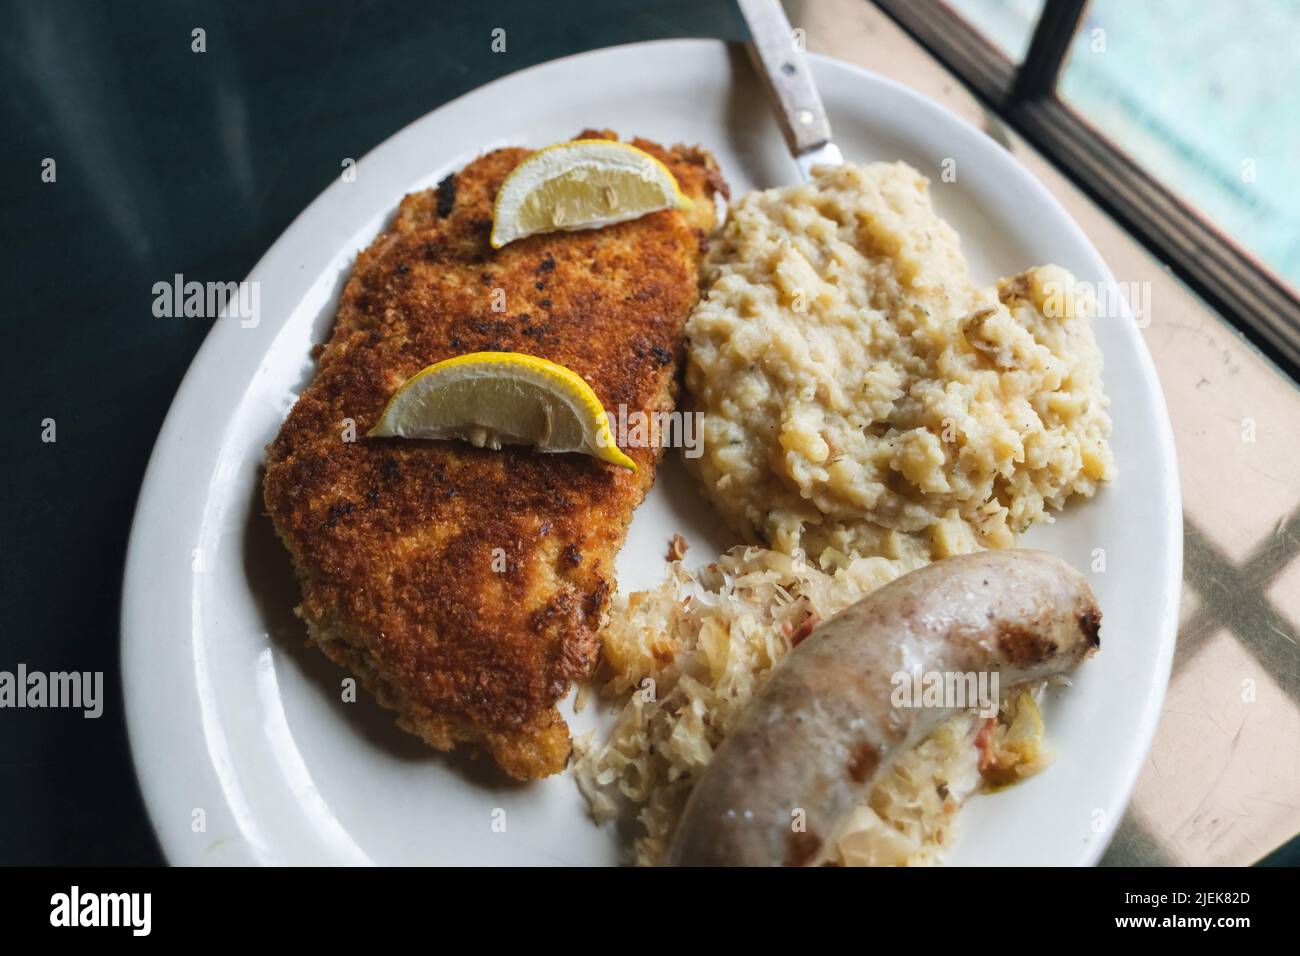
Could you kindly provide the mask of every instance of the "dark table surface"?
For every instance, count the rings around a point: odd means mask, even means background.
[[[3,409],[13,428],[2,479],[11,510],[3,535],[0,670],[103,671],[106,703],[99,720],[66,710],[0,710],[0,863],[156,863],[162,860],[136,786],[124,722],[119,664],[119,599],[125,545],[142,476],[158,429],[210,320],[154,318],[152,286],[178,273],[204,281],[239,281],[301,210],[337,176],[342,157],[360,157],[394,132],[447,101],[500,76],[561,56],[638,40],[692,36],[740,39],[746,31],[727,0],[429,2],[163,2],[65,3],[31,0],[7,4],[0,39],[0,105],[3,133],[0,238],[5,251]],[[506,53],[491,52],[492,30],[506,30]],[[192,51],[193,29],[206,31],[206,53]],[[42,441],[44,419],[55,419],[56,442]],[[45,159],[54,159],[54,182],[41,179]]]

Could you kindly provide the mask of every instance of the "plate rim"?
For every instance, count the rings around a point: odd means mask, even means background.
[[[196,850],[194,841],[176,839],[177,826],[162,824],[163,809],[176,785],[163,760],[167,750],[143,700],[151,680],[147,616],[158,615],[149,583],[158,558],[175,552],[164,545],[176,541],[155,503],[169,498],[168,474],[185,461],[182,424],[204,397],[199,380],[238,329],[230,322],[213,321],[174,394],[150,453],[133,514],[124,563],[119,618],[119,676],[134,774],[159,846],[169,863],[187,865],[213,863]],[[1141,710],[1141,748],[1135,748],[1122,776],[1126,786],[1117,790],[1118,806],[1083,856],[1082,865],[1094,865],[1108,847],[1128,805],[1153,742],[1171,672],[1176,641],[1183,558],[1181,487],[1167,402],[1145,339],[1135,332],[1132,359],[1160,405],[1154,409],[1160,459],[1168,469],[1169,491],[1159,511],[1169,533],[1161,551],[1167,556],[1169,573],[1159,588],[1165,602],[1155,674],[1158,686],[1151,689]],[[559,57],[501,76],[441,104],[385,137],[357,161],[362,169],[367,159],[439,113],[450,110],[501,85],[562,64],[643,48],[655,48],[662,56],[669,48],[722,50],[725,57],[739,45],[712,38],[673,38],[620,44]],[[1003,150],[989,135],[941,103],[893,79],[831,56],[809,53],[810,58],[886,86]],[[253,281],[290,239],[296,244],[314,210],[333,202],[342,185],[336,176],[281,232],[253,266],[245,281]],[[1049,203],[1100,267],[1102,275],[1113,282],[1114,277],[1099,250],[1059,200],[1010,152],[1007,157],[1022,171],[1039,201]],[[193,584],[187,593],[163,594],[161,601],[177,602],[176,611],[191,615],[197,603]],[[211,430],[208,448],[215,459],[227,441],[224,427]],[[285,313],[256,354],[264,356],[292,313]],[[202,692],[186,684],[186,704],[194,704]],[[211,752],[205,754],[204,771],[214,773]],[[225,791],[219,773],[216,784]],[[193,643],[192,627],[186,638]]]

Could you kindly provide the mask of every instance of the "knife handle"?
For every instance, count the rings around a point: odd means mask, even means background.
[[[751,41],[747,46],[752,61],[777,109],[779,123],[790,150],[795,156],[824,145],[832,139],[830,125],[806,59],[794,41],[793,31],[778,0],[737,0],[751,35]]]

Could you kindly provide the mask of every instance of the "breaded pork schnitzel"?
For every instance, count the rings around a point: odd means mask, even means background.
[[[685,320],[697,298],[697,273],[704,237],[714,224],[713,194],[726,188],[711,157],[700,149],[633,143],[664,161],[694,204],[688,211],[667,210],[597,230],[536,235],[494,251],[489,244],[493,200],[502,180],[529,152],[513,147],[485,154],[432,190],[405,197],[393,226],[359,255],[316,374],[269,447],[264,492],[267,509],[296,566],[310,636],[332,660],[351,669],[382,704],[399,711],[398,724],[440,750],[468,743],[489,753],[509,775],[525,780],[561,771],[572,748],[567,727],[555,706],[573,680],[588,676],[599,654],[597,631],[615,585],[613,564],[633,513],[652,483],[660,448],[625,448],[639,468],[635,473],[580,454],[544,454],[513,445],[494,452],[459,442],[364,438],[402,382],[428,365],[469,351],[517,351],[556,361],[584,376],[606,408],[652,413],[673,408]],[[590,130],[581,137],[614,137]]]

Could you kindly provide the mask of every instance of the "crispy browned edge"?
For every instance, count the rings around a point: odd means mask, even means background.
[[[435,189],[405,196],[393,226],[359,255],[316,374],[269,447],[264,493],[268,511],[294,562],[310,636],[331,659],[352,670],[381,704],[399,711],[398,724],[441,750],[466,742],[489,752],[509,775],[525,780],[562,770],[572,749],[567,727],[554,706],[573,680],[588,676],[600,652],[597,634],[614,585],[613,563],[634,510],[652,483],[659,449],[625,448],[640,469],[634,474],[581,455],[544,455],[511,446],[494,453],[456,442],[421,442],[364,438],[395,388],[421,368],[459,353],[509,349],[549,358],[582,373],[608,409],[671,410],[683,354],[682,327],[698,296],[698,264],[706,234],[714,225],[713,194],[727,189],[711,156],[695,147],[664,148],[639,139],[632,142],[666,162],[695,206],[687,212],[665,211],[599,230],[534,236],[495,251],[488,246],[492,201],[504,177],[529,151],[507,148],[485,154]],[[494,313],[492,292],[502,290],[507,310]],[[343,441],[347,418],[355,422],[356,442]],[[491,563],[503,552],[507,571],[495,574]],[[578,138],[615,137],[607,131],[587,131]]]

